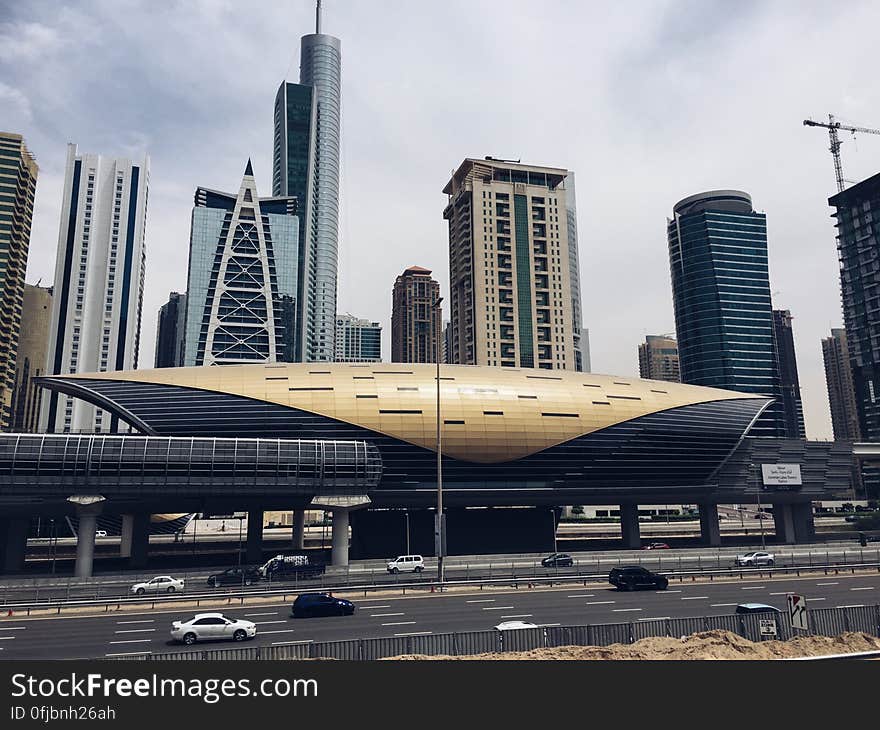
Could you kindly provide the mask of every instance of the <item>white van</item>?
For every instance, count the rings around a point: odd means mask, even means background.
[[[422,555],[406,555],[400,556],[387,563],[387,570],[389,573],[396,574],[400,572],[414,572],[419,573],[423,571],[425,566]]]

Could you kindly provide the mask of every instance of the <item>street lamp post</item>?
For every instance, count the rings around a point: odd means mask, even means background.
[[[444,525],[442,483],[441,440],[440,382],[440,363],[441,357],[440,338],[442,334],[442,328],[440,324],[442,320],[440,306],[443,300],[441,296],[432,303],[432,309],[436,310],[435,345],[436,375],[436,447],[437,493],[436,536],[436,549],[438,560],[438,568],[437,579],[441,589],[444,579],[443,561],[444,557]]]

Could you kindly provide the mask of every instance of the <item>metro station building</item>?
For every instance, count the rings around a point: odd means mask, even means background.
[[[624,545],[640,547],[638,504],[699,504],[703,542],[720,545],[717,504],[760,502],[772,505],[778,542],[805,542],[813,538],[811,501],[838,496],[851,488],[852,444],[749,437],[749,429],[772,401],[770,397],[667,382],[573,372],[455,365],[441,365],[439,416],[435,364],[280,364],[196,367],[45,377],[38,381],[44,388],[85,400],[115,415],[139,436],[7,435],[0,437],[0,502],[30,502],[31,510],[69,509],[72,495],[100,495],[101,509],[130,515],[129,524],[142,524],[149,513],[249,511],[248,557],[259,557],[263,510],[328,509],[334,517],[334,563],[346,563],[349,525],[352,557],[386,557],[406,550],[434,555],[434,518],[437,502],[437,441],[439,421],[447,554],[551,550],[561,506],[576,504],[619,505]],[[800,472],[800,478],[767,483],[762,475],[765,464],[785,473]],[[294,542],[302,539],[302,519],[294,520]]]

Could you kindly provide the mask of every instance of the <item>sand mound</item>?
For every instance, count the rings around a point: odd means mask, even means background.
[[[581,646],[567,646],[519,652],[493,653],[459,657],[449,656],[407,655],[392,658],[402,660],[581,660],[639,660],[690,660],[699,659],[722,660],[759,660],[876,651],[880,650],[880,639],[864,633],[846,633],[835,637],[815,636],[798,637],[788,641],[775,641],[752,642],[730,631],[713,630],[697,633],[680,639],[668,637],[649,637],[630,644],[616,644],[605,647]]]

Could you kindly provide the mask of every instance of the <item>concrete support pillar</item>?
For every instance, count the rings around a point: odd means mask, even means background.
[[[773,504],[773,517],[777,543],[794,544],[796,540],[794,523],[792,505],[788,504]]]
[[[304,550],[305,528],[305,510],[298,510],[293,512],[292,543],[293,550]]]
[[[78,521],[75,572],[76,578],[88,578],[92,576],[97,518],[102,509],[103,498],[98,498],[98,501],[85,501],[75,502]],[[82,500],[92,500],[96,498],[86,497]]]
[[[331,564],[334,566],[348,566],[349,562],[349,515],[350,509],[343,507],[337,507],[332,510],[332,536],[331,540],[332,550]]]
[[[620,504],[620,511],[621,529],[624,546],[631,549],[641,548],[640,529],[638,518],[638,504]]]
[[[815,538],[814,520],[811,502],[791,504],[792,518],[794,528],[795,542],[799,544],[813,542]]]
[[[2,551],[0,567],[4,573],[21,571],[24,567],[29,527],[29,520],[25,518],[11,518],[0,521],[0,547]]]
[[[255,564],[262,563],[263,550],[262,547],[263,525],[263,510],[249,510],[247,520],[247,533],[245,553],[245,561],[249,564]]]
[[[702,541],[704,545],[713,546],[720,546],[721,543],[720,530],[718,518],[718,509],[717,504],[707,504],[699,504],[699,512],[701,535]]]

